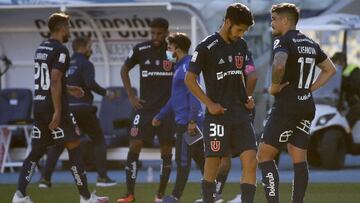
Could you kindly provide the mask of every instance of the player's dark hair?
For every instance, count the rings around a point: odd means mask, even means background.
[[[165,19],[160,17],[158,18],[153,19],[150,25],[151,28],[162,28],[166,30],[168,30],[169,24],[169,22]]]
[[[51,33],[58,31],[62,26],[67,25],[70,18],[69,15],[68,15],[64,13],[53,13],[48,19],[48,27]]]
[[[333,62],[338,61],[346,63],[347,62],[347,58],[345,54],[342,52],[336,52],[331,58],[331,59]]]
[[[80,37],[78,37],[73,40],[72,44],[72,48],[74,52],[78,51],[80,48],[85,47],[90,43],[90,38],[82,36]]]
[[[225,20],[228,19],[233,23],[237,25],[242,24],[249,25],[247,26],[252,26],[254,23],[253,15],[248,7],[240,3],[233,3],[235,4],[231,4],[227,9],[225,16]]]
[[[289,19],[296,25],[299,19],[300,14],[300,10],[295,4],[289,3],[282,3],[274,5],[273,5],[271,9],[271,13],[276,13],[280,15],[285,15]]]
[[[178,33],[173,33],[168,36],[167,38],[168,44],[174,44],[176,48],[178,48],[182,50],[182,51],[186,53],[188,52],[191,45],[191,41],[185,33],[181,33],[177,32]]]

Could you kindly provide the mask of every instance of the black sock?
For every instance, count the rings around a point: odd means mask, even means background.
[[[18,190],[23,194],[21,195],[26,196],[26,190],[27,186],[30,182],[35,170],[36,164],[41,157],[42,157],[45,152],[46,148],[39,148],[33,147],[33,148],[30,153],[24,161],[21,169],[18,181],[18,185],[17,190]]]
[[[99,140],[99,141],[94,143],[95,162],[96,164],[97,171],[100,178],[107,178],[107,174],[106,157],[106,145],[104,141],[105,140]]]
[[[69,150],[68,149],[69,156],[69,160],[71,165],[70,170],[73,176],[77,187],[81,196],[87,199],[90,198],[90,193],[88,189],[86,173],[84,169],[84,167],[83,160],[82,160],[80,147],[79,146],[73,149]]]
[[[127,193],[130,194],[134,194],[134,191],[137,174],[138,168],[138,162],[139,154],[136,154],[130,151],[129,150],[128,154],[126,166],[125,171],[126,171],[126,175]]]
[[[261,169],[262,175],[262,180],[264,188],[266,198],[269,203],[278,203],[279,201],[279,177],[277,168],[274,161],[267,161],[259,164],[259,168]]]
[[[52,146],[48,149],[47,154],[46,164],[43,170],[43,178],[48,181],[51,181],[51,177],[54,170],[57,162],[60,156],[64,149],[63,145],[58,145],[56,146]]]
[[[302,162],[300,163],[294,164],[294,178],[293,183],[292,202],[295,203],[302,203],[304,198],[306,189],[308,184],[308,169],[307,164],[306,162]]]
[[[222,194],[222,191],[223,189],[228,176],[228,173],[224,174],[218,174],[216,181],[217,181],[216,184],[216,193],[218,194]]]
[[[252,203],[254,202],[254,198],[256,189],[256,186],[254,184],[242,183],[241,185],[240,183],[241,191],[242,191],[241,200],[242,203]]]
[[[214,203],[215,199],[214,196],[216,192],[216,183],[214,182],[209,182],[205,180],[202,180],[202,189],[203,199],[203,203]]]
[[[164,155],[160,158],[162,158],[161,172],[160,175],[160,182],[157,195],[159,196],[157,197],[161,197],[164,195],[167,184],[168,183],[171,171],[172,154],[168,154],[170,155]]]

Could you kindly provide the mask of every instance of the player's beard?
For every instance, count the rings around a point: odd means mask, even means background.
[[[69,40],[69,35],[67,34],[68,35],[64,35],[63,38],[63,43],[67,43]]]
[[[280,32],[273,27],[272,28],[272,35],[278,37],[276,36],[280,36]]]
[[[233,25],[231,24],[227,31],[228,40],[231,42],[229,43],[231,43],[240,39],[239,37],[233,37],[232,32],[231,33]]]

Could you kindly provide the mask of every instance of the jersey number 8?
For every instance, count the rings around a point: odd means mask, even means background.
[[[42,63],[41,65],[37,62],[35,62],[35,80],[39,79],[40,77],[40,83],[35,83],[35,90],[37,90],[39,89],[39,85],[42,90],[49,90],[50,86],[50,78],[49,73],[48,66],[46,63]]]

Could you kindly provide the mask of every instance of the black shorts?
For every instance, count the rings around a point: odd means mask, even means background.
[[[73,114],[76,120],[77,125],[80,129],[81,132],[87,134],[93,142],[98,143],[105,142],[103,132],[98,119],[96,115],[96,111],[73,111]]]
[[[169,144],[173,145],[175,140],[174,134],[175,132],[175,124],[173,114],[166,117],[161,121],[161,125],[157,127],[152,127],[152,121],[154,117],[159,111],[137,111],[133,113],[132,120],[132,126],[130,130],[130,134],[129,139],[135,139],[144,141],[147,144],[152,144],[155,134],[157,135],[159,140],[160,144]]]
[[[247,150],[256,150],[257,146],[254,128],[250,120],[245,121],[240,123],[236,123],[228,124],[219,122],[207,117],[206,116],[204,123],[204,128],[203,132],[205,148],[205,153],[206,157],[227,157],[230,153],[233,157],[238,156],[243,152]]]
[[[285,147],[286,143],[290,143],[293,145],[302,149],[307,149],[308,145],[309,138],[309,134],[312,117],[310,116],[295,116],[287,115],[271,114],[268,119],[265,126],[263,134],[261,138],[261,141],[274,147],[280,150]]]
[[[32,145],[47,146],[57,144],[64,144],[65,142],[77,140],[80,138],[78,133],[75,130],[75,126],[76,122],[74,117],[69,113],[63,114],[60,122],[59,127],[52,131],[51,132],[48,126],[52,119],[53,114],[44,113],[34,114],[34,118],[35,118],[32,136]]]

